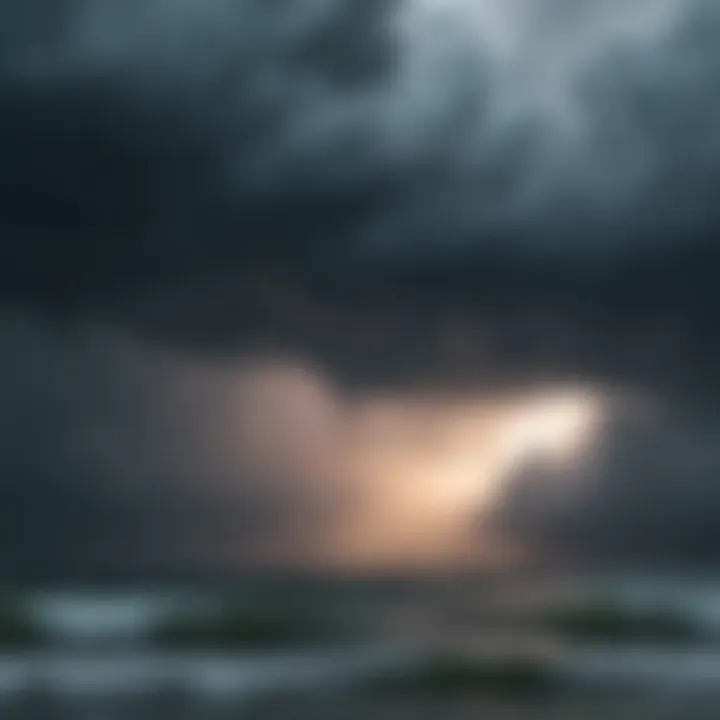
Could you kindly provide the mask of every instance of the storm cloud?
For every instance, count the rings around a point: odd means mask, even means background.
[[[342,492],[319,492],[315,480],[329,472],[297,450],[335,441],[328,415],[348,421],[348,407],[381,397],[412,403],[419,395],[478,398],[559,383],[598,387],[610,396],[647,395],[664,408],[665,420],[642,431],[608,427],[605,454],[576,481],[587,490],[558,508],[517,500],[510,484],[507,526],[533,543],[577,547],[590,556],[640,554],[713,555],[712,516],[718,504],[712,474],[720,458],[702,438],[717,424],[720,350],[714,323],[720,305],[718,229],[720,14],[704,0],[575,1],[459,0],[248,2],[118,3],[94,0],[47,4],[26,0],[1,10],[0,99],[0,282],[4,312],[0,333],[3,349],[3,528],[9,568],[109,568],[108,556],[141,563],[131,544],[155,548],[157,564],[223,561],[223,548],[232,547],[232,565],[251,561],[257,548],[323,545],[309,529],[339,522]],[[264,368],[289,398],[302,386],[300,406],[324,428],[309,440],[297,418],[281,439],[282,413],[273,409],[261,434],[278,444],[259,468],[258,442],[241,439],[246,408],[275,407]],[[691,526],[698,537],[684,546],[673,541]],[[622,515],[627,528],[608,531]]]

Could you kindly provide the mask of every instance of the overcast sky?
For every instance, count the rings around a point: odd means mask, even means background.
[[[720,344],[716,336],[720,158],[720,15],[710,0],[305,0],[185,1],[23,0],[1,10],[0,101],[0,344],[0,524],[2,561],[10,573],[42,576],[132,572],[229,572],[257,562],[441,562],[488,553],[487,526],[507,534],[506,547],[524,546],[552,558],[573,550],[583,562],[631,558],[682,563],[719,560]],[[492,521],[478,522],[477,536],[454,534],[427,507],[441,502],[427,489],[448,482],[452,467],[484,478],[509,404],[531,391],[558,385],[590,391],[613,406],[586,462],[560,473],[574,491],[557,494],[558,476],[528,466],[504,473]]]

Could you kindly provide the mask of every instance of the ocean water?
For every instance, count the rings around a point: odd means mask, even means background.
[[[356,642],[331,649],[299,648],[276,652],[160,652],[147,641],[152,627],[179,609],[210,606],[221,601],[213,593],[141,592],[107,593],[38,593],[30,598],[30,606],[55,639],[52,647],[41,651],[0,653],[0,718],[11,720],[211,720],[215,718],[260,718],[298,720],[351,720],[355,717],[408,719],[535,718],[636,718],[640,720],[715,720],[720,717],[720,584],[711,579],[633,578],[591,578],[513,585],[495,594],[494,614],[506,607],[511,619],[518,606],[546,605],[576,597],[610,597],[630,606],[675,608],[696,619],[706,632],[706,641],[696,646],[584,645],[526,636],[524,627],[505,624],[502,632],[494,632],[495,617],[478,599],[477,625],[463,620],[459,644],[491,657],[532,652],[552,669],[559,691],[541,703],[501,701],[484,698],[377,697],[363,690],[365,681],[401,671],[441,648],[457,647],[457,630],[447,632],[437,618],[456,620],[458,597],[465,599],[464,607],[475,604],[475,591],[460,585],[451,592],[412,591],[392,597],[359,589],[359,600],[346,593],[340,602],[364,617],[367,633]],[[319,589],[317,603],[329,595]]]

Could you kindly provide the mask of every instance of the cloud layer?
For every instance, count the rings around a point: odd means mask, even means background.
[[[569,543],[593,557],[631,552],[682,557],[713,552],[714,469],[720,462],[710,440],[718,413],[720,344],[715,340],[720,252],[717,246],[720,100],[712,93],[720,67],[720,18],[710,2],[517,0],[242,2],[55,2],[52,9],[29,1],[7,5],[0,68],[0,287],[5,310],[0,328],[3,351],[3,528],[8,566],[29,572],[98,571],[125,552],[129,566],[142,565],[136,546],[156,548],[149,565],[227,567],[323,544],[311,529],[331,527],[352,489],[326,467],[327,447],[356,437],[341,425],[388,396],[405,408],[401,426],[435,414],[417,406],[419,397],[483,399],[555,382],[589,384],[610,396],[645,393],[665,408],[665,420],[643,431],[609,428],[603,458],[576,478],[583,492],[552,506],[508,495],[506,524],[516,536],[556,549]],[[365,463],[375,456],[357,439]],[[446,466],[426,458],[425,469]]]

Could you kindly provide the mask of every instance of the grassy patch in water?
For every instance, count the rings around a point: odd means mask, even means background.
[[[672,609],[628,607],[616,602],[608,601],[595,601],[557,609],[549,612],[545,620],[550,629],[566,639],[587,642],[601,642],[624,643],[636,642],[651,643],[690,643],[702,640],[702,633],[696,622],[680,612]]]
[[[385,676],[372,681],[369,689],[383,693],[444,696],[491,696],[514,700],[545,697],[555,685],[551,668],[541,661],[533,659],[487,659],[461,655],[440,655],[403,672]]]
[[[34,618],[21,597],[9,596],[0,597],[0,650],[15,650],[33,648],[43,645],[47,639],[44,632]]]
[[[335,622],[310,614],[267,608],[230,605],[218,611],[192,612],[181,613],[162,624],[154,631],[152,639],[157,646],[178,649],[287,649],[297,647],[326,645],[343,639],[345,635]]]

